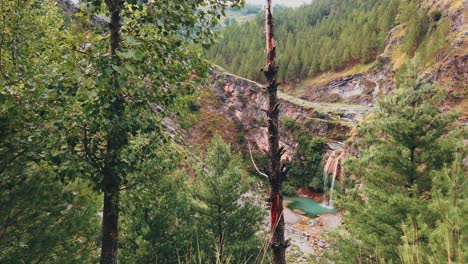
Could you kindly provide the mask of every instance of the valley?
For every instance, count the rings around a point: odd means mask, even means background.
[[[218,0],[214,1],[124,0],[7,0],[0,3],[0,183],[0,263],[119,263],[206,264],[399,263],[403,264],[466,263],[468,248],[467,238],[468,122],[468,0]]]

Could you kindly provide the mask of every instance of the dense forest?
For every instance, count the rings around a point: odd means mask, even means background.
[[[397,24],[408,24],[408,31],[404,40],[404,51],[412,55],[420,45],[427,33],[438,33],[434,40],[428,38],[422,49],[430,49],[424,52],[426,57],[431,56],[433,51],[444,45],[444,36],[447,32],[447,24],[440,25],[433,23],[441,19],[440,14],[436,12],[429,17],[420,6],[421,0],[377,0],[363,1],[317,0],[312,4],[296,9],[279,10],[275,15],[276,28],[278,39],[277,48],[281,51],[278,58],[280,66],[279,79],[296,82],[325,71],[335,71],[357,63],[368,63],[372,61],[383,51],[389,31]],[[250,79],[258,81],[262,81],[262,76],[258,69],[262,68],[264,41],[261,37],[264,30],[263,21],[263,16],[259,15],[255,19],[244,24],[232,24],[223,31],[221,40],[206,53],[214,62],[229,71]]]
[[[257,255],[261,245],[256,235],[260,211],[248,201],[239,206],[236,202],[247,186],[237,158],[228,145],[216,139],[206,151],[196,154],[203,158],[187,163],[186,152],[172,142],[163,117],[182,118],[195,88],[201,83],[189,77],[193,70],[203,77],[208,66],[198,55],[197,45],[209,44],[213,37],[212,27],[216,24],[216,17],[229,6],[225,1],[203,9],[203,3],[164,1],[149,5],[141,1],[82,1],[83,11],[68,8],[69,3],[51,1],[30,0],[26,1],[1,1],[0,64],[0,176],[0,263],[97,263],[117,263],[117,253],[121,263],[147,263],[214,262],[229,259],[235,262],[250,258],[254,251]],[[110,13],[110,27],[100,27],[95,15]],[[189,182],[189,170],[197,181]],[[221,197],[218,193],[229,193]]]
[[[66,0],[3,0],[0,4],[0,263],[279,263],[467,263],[466,127],[460,120],[461,111],[446,100],[451,96],[463,104],[464,97],[430,79],[425,65],[434,62],[434,53],[448,45],[450,26],[441,9],[428,9],[418,0],[316,0],[299,8],[275,7],[276,47],[270,45],[267,51],[278,55],[278,72],[275,63],[265,66],[265,17],[262,13],[247,21],[237,21],[232,15],[250,16],[259,12],[257,5],[241,9],[244,1],[140,0],[80,0],[77,6]],[[400,47],[409,59],[394,71],[394,90],[376,100],[368,115],[351,126],[340,145],[343,154],[334,163],[330,180],[325,156],[332,142],[328,136],[309,133],[297,120],[308,111],[303,107],[294,118],[283,114],[285,101],[275,101],[279,80],[298,82],[322,72],[338,70],[355,64],[373,62],[383,50],[391,31],[402,25]],[[262,105],[253,105],[267,114],[249,122],[264,130],[267,148],[252,151],[248,137],[251,131],[213,109],[227,103],[227,96],[243,102],[243,108],[252,107],[254,98],[251,86],[246,99],[236,93],[236,83],[212,79],[214,68],[211,61],[231,72],[256,81],[269,81],[269,110]],[[310,215],[300,209],[289,208],[293,200],[287,200],[276,219],[287,218],[286,227],[280,227],[287,239],[279,245],[272,242],[276,226],[271,207],[282,208],[287,195],[296,196],[324,210],[338,223],[332,229],[320,214]],[[325,130],[344,120],[316,111],[303,119],[326,124]],[[287,158],[281,159],[286,150],[278,138],[286,136],[293,138]],[[223,86],[224,97],[217,99],[212,89],[216,84]],[[272,251],[280,247],[287,252],[279,262]],[[333,194],[335,204],[321,204],[312,199],[330,199]],[[267,177],[275,168],[281,181]],[[274,130],[276,139],[274,151],[270,151],[272,134]],[[462,84],[467,72],[454,73]],[[240,117],[243,109],[227,108]],[[300,188],[313,195],[299,197]],[[208,119],[214,125],[197,127]]]

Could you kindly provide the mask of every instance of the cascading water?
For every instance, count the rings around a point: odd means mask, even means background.
[[[323,174],[323,179],[324,187],[328,187],[327,186],[328,180],[328,175],[329,175],[328,171],[331,163],[335,156],[335,151],[332,151],[332,152],[328,158],[326,163],[324,167]],[[325,188],[324,189],[325,192]]]
[[[333,207],[333,194],[336,178],[337,175],[339,171],[340,161],[343,157],[344,155],[344,151],[343,151],[337,156],[336,150],[333,150],[329,156],[325,164],[323,172],[324,192],[322,205]],[[326,199],[326,191],[328,187],[328,179],[331,173],[332,177],[331,175],[330,197],[327,203]],[[333,169],[330,173],[330,169],[333,165]]]
[[[332,207],[333,207],[333,194],[335,183],[336,178],[338,171],[339,162],[340,162],[344,154],[344,152],[342,152],[336,159],[334,165],[333,175],[331,184],[330,193],[329,206]]]

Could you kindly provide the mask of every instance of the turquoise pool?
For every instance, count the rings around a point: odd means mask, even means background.
[[[305,198],[295,197],[284,196],[284,200],[287,201],[292,201],[286,206],[290,209],[293,210],[297,209],[303,212],[307,216],[311,217],[315,217],[322,214],[332,214],[337,213],[336,209],[332,207],[327,207],[320,204],[309,198]]]

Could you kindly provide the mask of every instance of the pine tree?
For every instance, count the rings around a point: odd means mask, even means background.
[[[298,147],[294,154],[294,160],[288,165],[289,169],[289,178],[288,183],[298,187],[306,186],[320,192],[323,187],[322,176],[320,166],[322,159],[322,155],[325,145],[321,138],[313,138],[308,134],[304,133],[298,136]]]
[[[189,182],[189,177],[184,171],[177,168],[183,156],[175,152],[172,146],[165,146],[163,151],[158,151],[158,157],[154,159],[143,162],[140,170],[131,176],[140,182],[137,186],[126,191],[122,195],[122,239],[119,260],[123,263],[156,263],[163,262],[169,264],[174,264],[182,262],[189,263],[196,261],[197,251],[197,243],[200,239],[197,235],[197,218],[195,204]],[[189,256],[194,256],[193,260]]]
[[[351,189],[340,199],[338,206],[347,210],[343,222],[348,234],[340,236],[335,242],[332,258],[338,263],[347,263],[351,260],[367,263],[373,263],[383,259],[394,262],[399,260],[398,248],[402,245],[403,230],[401,225],[404,223],[418,227],[418,223],[430,223],[434,221],[434,215],[427,214],[432,183],[435,174],[453,160],[455,147],[460,143],[450,132],[453,128],[456,115],[452,113],[442,113],[439,107],[445,96],[445,91],[418,79],[416,67],[410,66],[408,71],[399,78],[398,87],[391,95],[380,101],[371,121],[359,126],[358,145],[361,155],[347,161],[347,168],[362,184],[362,188]],[[412,244],[426,244],[428,239],[426,233],[411,240]]]
[[[348,1],[336,0],[316,0],[302,8],[279,10],[275,13],[276,21],[277,47],[289,56],[278,56],[278,65],[281,65],[278,74],[280,80],[295,81],[299,78],[311,77],[319,71],[337,70],[349,62],[360,61],[364,63],[371,62],[384,47],[384,42],[388,32],[395,23],[398,12],[399,0],[378,0],[370,1],[352,0]],[[251,41],[263,32],[263,18],[260,14],[254,19],[240,25],[225,27],[222,32],[223,38],[211,49],[205,52],[218,64],[229,71],[245,77],[257,76],[256,81],[263,81],[262,76],[256,75],[257,62],[261,60],[263,54],[257,54],[253,60],[244,60],[250,57],[251,51],[263,50],[264,42],[258,43]],[[225,59],[220,59],[219,55],[228,59],[232,53],[240,57],[240,66],[232,65]],[[406,1],[402,6],[401,11],[405,12]],[[291,65],[291,57],[296,57]],[[414,18],[413,14],[408,18]]]
[[[253,259],[259,254],[259,241],[255,234],[261,222],[261,208],[255,206],[246,198],[241,196],[248,191],[248,183],[242,174],[240,157],[232,153],[230,144],[225,144],[219,136],[215,136],[208,148],[205,161],[201,165],[197,173],[199,180],[197,187],[197,196],[204,205],[201,207],[200,232],[201,237],[205,233],[205,244],[203,248],[209,259],[216,255],[215,263],[224,263],[228,260],[233,263],[238,263]]]
[[[431,202],[428,214],[432,214],[437,220],[433,223],[418,223],[421,228],[417,229],[410,225],[404,225],[405,235],[403,239],[405,244],[400,248],[401,261],[406,264],[415,263],[419,264],[426,263],[465,263],[467,259],[468,245],[465,241],[467,234],[467,222],[464,217],[467,211],[467,201],[466,186],[467,182],[466,165],[463,164],[463,157],[467,156],[463,149],[457,152],[456,158],[453,163],[448,165],[434,177],[433,182]],[[426,234],[430,242],[426,245],[417,244],[413,243],[413,238],[421,234]]]

